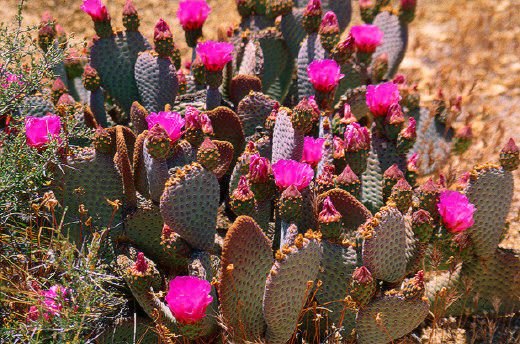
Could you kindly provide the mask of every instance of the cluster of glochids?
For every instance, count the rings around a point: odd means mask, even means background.
[[[237,9],[243,20],[233,29],[219,30],[219,42],[203,41],[202,27],[211,10],[204,0],[180,1],[177,16],[185,32],[187,46],[193,48],[193,59],[181,66],[180,52],[164,19],[154,27],[154,47],[139,32],[139,16],[129,0],[123,10],[124,32],[114,32],[108,11],[100,0],[85,0],[82,9],[92,17],[97,36],[82,54],[71,51],[55,73],[61,75],[49,93],[51,101],[36,95],[23,100],[34,108],[26,120],[27,144],[39,150],[46,149],[51,141],[60,141],[62,116],[77,112],[78,102],[89,103],[84,112],[85,124],[96,129],[92,146],[72,149],[63,156],[64,167],[54,169],[53,190],[62,207],[68,207],[66,227],[72,240],[84,241],[78,219],[86,219],[96,228],[110,227],[109,235],[117,256],[114,260],[145,317],[115,324],[103,334],[106,343],[140,338],[149,343],[180,336],[209,342],[223,335],[229,342],[260,341],[283,344],[297,337],[312,343],[341,338],[363,344],[389,343],[409,334],[427,317],[431,303],[443,288],[461,288],[468,276],[482,282],[468,295],[480,295],[478,302],[454,302],[447,313],[468,310],[475,313],[490,309],[494,296],[515,295],[514,271],[520,269],[516,254],[499,249],[513,192],[512,171],[519,166],[519,150],[511,139],[501,151],[499,164],[485,164],[462,176],[456,191],[448,190],[444,176],[417,186],[418,174],[435,169],[452,152],[463,153],[471,141],[471,128],[454,131],[450,124],[462,111],[459,97],[448,106],[440,90],[431,111],[421,106],[417,87],[408,85],[402,75],[395,75],[406,49],[408,25],[414,17],[415,0],[403,0],[395,12],[386,1],[360,1],[362,19],[368,24],[352,27],[344,40],[339,39],[351,16],[350,0],[336,1],[237,0]],[[42,302],[43,310],[31,309],[30,321],[48,318],[68,301],[71,291],[60,286]],[[46,13],[40,26],[39,43],[44,51],[60,37],[58,24]],[[429,272],[418,268],[431,265],[440,266],[442,258],[460,262],[448,278],[428,280]],[[157,331],[146,331],[152,320]],[[510,300],[516,310],[519,300]],[[483,268],[483,260],[494,269]],[[114,207],[107,210],[105,199]],[[63,302],[55,304],[58,293]]]

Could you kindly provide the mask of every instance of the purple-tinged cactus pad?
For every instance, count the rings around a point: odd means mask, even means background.
[[[321,194],[318,198],[318,209],[322,209],[324,200],[329,196],[337,211],[341,214],[344,228],[348,231],[354,231],[358,229],[360,225],[364,224],[364,223],[373,216],[368,209],[359,202],[356,198],[346,191],[341,189],[333,189]]]
[[[141,317],[135,319],[133,318],[124,319],[117,321],[115,325],[111,326],[105,330],[103,332],[98,339],[100,344],[125,343],[133,343],[136,337],[144,343],[154,343],[158,341],[158,335],[154,331],[150,331],[150,328],[155,326],[154,322],[150,319]]]
[[[317,276],[319,264],[322,256],[322,249],[318,240],[311,235],[306,234],[307,238],[299,234],[293,245],[277,253],[277,260],[271,269],[266,284],[263,305],[264,316],[267,324],[267,329],[265,337],[268,342],[274,344],[282,344],[287,342],[292,336],[297,325],[302,306],[305,302],[308,295],[313,288],[307,282],[314,282]]]
[[[363,244],[363,263],[370,271],[374,279],[380,279],[392,283],[397,282],[405,277],[406,267],[406,241],[407,237],[406,232],[404,216],[394,207],[383,207],[374,217],[365,224],[363,230],[364,241]]]
[[[227,141],[233,145],[234,151],[234,161],[240,155],[244,148],[245,138],[242,124],[240,118],[230,109],[222,106],[206,112],[211,121],[212,126],[215,134],[212,138],[212,140]]]
[[[258,41],[255,37],[251,37],[251,38],[245,47],[243,55],[241,60],[240,67],[238,70],[238,74],[249,75],[255,76],[262,80],[264,69],[264,58],[262,50]]]
[[[429,313],[429,302],[426,300],[412,301],[406,300],[400,293],[386,295],[373,300],[363,309],[359,310],[356,321],[357,342],[360,344],[386,344],[407,334],[420,325]],[[376,322],[376,317],[380,312],[381,323]]]
[[[144,131],[136,138],[134,150],[133,161],[133,172],[135,187],[138,192],[144,197],[149,199],[150,197],[146,168],[144,162],[144,144],[146,137],[148,131]]]
[[[175,168],[170,179],[166,182],[164,191],[160,202],[161,214],[166,224],[174,231],[181,235],[191,247],[200,250],[210,250],[214,247],[214,242],[219,196],[219,185],[215,174],[205,169],[199,163],[193,163],[182,168]]]
[[[219,162],[217,168],[213,171],[216,175],[218,179],[225,175],[228,170],[233,159],[234,153],[233,145],[230,142],[224,141],[213,140],[212,142],[216,145],[219,153]]]
[[[231,80],[229,94],[230,92],[230,99],[236,107],[239,107],[237,113],[242,120],[243,121],[245,134],[246,136],[250,136],[253,133],[248,134],[249,131],[245,128],[244,120],[240,113],[241,113],[240,106],[241,101],[245,98],[252,92],[262,92],[262,85],[261,81],[258,77],[249,75],[241,75],[237,75]],[[257,116],[253,116],[254,119]]]
[[[335,113],[340,113],[342,116],[345,104],[349,104],[352,113],[358,120],[366,116],[370,112],[366,103],[366,86],[361,86],[356,88],[346,90],[343,95],[336,94],[335,100],[336,104],[334,110]]]
[[[303,16],[304,8],[293,8],[292,12],[288,15],[282,17],[281,26],[281,30],[283,37],[287,43],[290,52],[293,56],[297,56],[299,51],[301,42],[305,39],[306,35],[307,35],[303,27]]]
[[[287,108],[280,108],[277,115],[273,134],[272,163],[275,164],[278,160],[291,159],[296,161],[300,161],[302,156],[304,143],[304,134],[297,131],[293,128],[291,120],[291,110]]]
[[[477,211],[473,214],[474,224],[467,230],[474,246],[476,255],[485,258],[493,255],[499,243],[504,230],[506,219],[510,209],[514,191],[514,180],[511,172],[505,170],[498,165],[490,164],[486,164],[475,168],[470,174],[470,179],[466,187],[465,192],[469,202],[475,205]]]
[[[219,290],[221,309],[225,324],[233,328],[237,337],[246,340],[254,341],[263,335],[266,325],[262,312],[262,304],[265,282],[273,262],[272,256],[271,243],[254,220],[246,216],[239,216],[226,234],[222,254]]]

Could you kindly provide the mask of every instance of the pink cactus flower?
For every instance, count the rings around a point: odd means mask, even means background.
[[[302,157],[301,162],[309,164],[313,169],[317,166],[322,157],[324,153],[323,149],[323,145],[326,139],[322,138],[315,139],[309,136],[304,138],[304,144]]]
[[[86,13],[91,16],[92,20],[95,22],[105,22],[110,21],[110,17],[107,10],[106,6],[99,0],[84,0],[83,4],[81,5],[81,9]]]
[[[333,157],[336,159],[340,159],[344,157],[345,155],[344,151],[345,149],[345,142],[340,138],[336,136],[334,136],[333,141],[334,150]]]
[[[295,185],[300,192],[302,190],[309,185],[314,176],[314,172],[310,165],[292,160],[280,160],[273,164],[272,167],[276,185],[283,191],[291,185]]]
[[[310,82],[314,85],[315,90],[323,92],[330,92],[338,85],[340,81],[345,75],[340,73],[340,67],[335,60],[325,59],[323,60],[316,60],[312,62],[307,69],[308,74]]]
[[[378,86],[370,85],[367,87],[366,98],[366,102],[372,114],[377,117],[380,116],[386,116],[389,110],[392,105],[398,103],[401,99],[399,91],[398,86],[392,82],[387,82],[377,85]]]
[[[165,300],[177,321],[184,324],[194,324],[201,320],[206,314],[207,306],[212,302],[213,297],[209,295],[211,289],[211,285],[208,281],[192,276],[178,276],[169,282],[169,290],[165,298]]]
[[[319,221],[322,223],[329,223],[334,222],[340,220],[341,216],[341,214],[337,211],[332,202],[329,196],[327,196],[327,197],[323,203],[323,207],[321,212],[319,214]]]
[[[263,157],[260,157],[259,154],[255,154],[250,157],[249,174],[249,178],[251,182],[258,183],[263,183],[267,182],[272,171],[271,165],[268,159]]]
[[[186,127],[184,127],[188,130],[193,130],[202,129],[203,132],[207,134],[213,134],[213,129],[210,118],[205,114],[201,114],[198,110],[191,106],[188,106],[185,113]]]
[[[159,124],[165,129],[168,134],[170,139],[174,142],[178,140],[184,132],[181,128],[184,126],[185,122],[181,115],[175,112],[161,112],[157,113],[150,113],[146,118],[147,123],[150,130],[155,124]]]
[[[178,69],[176,73],[179,85],[185,85],[187,84],[187,80],[185,75],[182,70],[183,69]]]
[[[475,206],[469,202],[466,196],[460,192],[447,190],[442,192],[441,191],[439,202],[437,206],[443,222],[449,231],[455,234],[463,231],[472,226],[474,223],[473,215],[476,210]]]
[[[365,53],[372,53],[377,49],[375,48],[382,43],[383,33],[377,26],[369,24],[366,24],[358,26],[353,26],[350,31],[350,33],[354,39],[358,51]]]
[[[345,132],[344,136],[345,142],[345,149],[350,152],[356,152],[363,149],[365,150],[370,149],[370,136],[367,128],[360,126],[358,122],[353,122],[347,126]]]
[[[48,320],[51,316],[59,316],[64,306],[70,302],[70,297],[73,291],[60,285],[54,285],[47,291],[43,291],[42,294],[44,297],[42,304],[43,307],[47,312],[42,315]]]
[[[28,116],[25,120],[26,140],[26,144],[30,146],[35,148],[40,149],[47,143],[52,139],[58,138],[59,142],[62,140],[58,137],[61,130],[61,126],[60,117],[56,115],[47,115],[43,117],[36,117]]]
[[[407,170],[417,172],[418,168],[417,169],[418,157],[418,153],[415,153],[408,159],[407,164]]]
[[[234,49],[233,44],[222,42],[211,41],[208,41],[198,44],[196,51],[198,55],[200,55],[203,64],[208,71],[221,71],[229,61],[231,61],[233,57],[231,55]]]
[[[179,8],[177,11],[177,17],[182,26],[184,30],[196,30],[202,27],[207,18],[209,13],[211,12],[211,8],[207,4],[205,0],[188,0],[179,2]]]
[[[40,313],[37,306],[31,306],[27,314],[27,321],[36,321],[40,317]]]
[[[326,33],[331,32],[338,32],[341,30],[340,29],[336,14],[332,11],[328,11],[324,16],[322,20],[322,22],[320,26],[320,32]]]

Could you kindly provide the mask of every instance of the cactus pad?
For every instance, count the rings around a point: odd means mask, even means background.
[[[161,197],[161,213],[166,224],[174,231],[181,235],[188,243],[192,247],[199,250],[209,250],[213,249],[219,196],[219,186],[216,176],[211,172],[205,169],[199,163],[193,163],[182,168],[177,168],[172,170],[172,175],[166,183],[163,195]]]
[[[501,167],[497,165],[487,164],[474,169],[470,175],[470,179],[465,190],[468,198],[469,202],[475,205],[476,211],[473,216],[475,223],[467,230],[472,241],[477,255],[484,258],[492,256],[498,245],[504,230],[504,225],[511,206],[514,190],[514,181],[511,172],[505,170]]]
[[[174,104],[177,93],[179,88],[176,70],[170,59],[159,57],[154,51],[140,53],[135,64],[135,78],[139,95],[143,105],[148,112],[158,112],[163,110],[166,104]]]
[[[266,284],[263,306],[264,315],[267,325],[267,331],[265,337],[269,343],[278,344],[286,343],[291,337],[297,325],[301,309],[311,289],[307,282],[313,282],[317,276],[319,263],[321,260],[322,250],[318,240],[309,236],[310,239],[305,238],[300,234],[295,240],[295,244],[283,250],[277,254],[277,260],[271,269]]]
[[[373,300],[363,309],[358,312],[356,322],[357,340],[359,344],[386,344],[407,334],[417,327],[427,317],[429,310],[429,302],[424,300],[414,301],[407,300],[400,294],[390,294]],[[376,318],[379,314],[381,322],[376,322]]]
[[[296,161],[300,161],[303,153],[304,138],[304,134],[297,131],[292,126],[290,109],[285,108],[280,108],[280,109],[276,118],[273,136],[272,161],[273,164],[282,159],[291,159]]]
[[[273,261],[272,256],[271,243],[254,220],[246,216],[239,216],[228,231],[224,242],[221,265],[219,295],[220,295],[222,313],[226,324],[232,327],[242,339],[252,340],[257,339],[265,332],[266,324],[262,312],[262,302],[264,294],[264,285]]]
[[[394,207],[384,207],[370,220],[364,225],[363,232],[364,239],[363,246],[363,263],[370,271],[374,279],[380,279],[391,283],[396,282],[404,278],[406,270],[406,232],[404,216]]]
[[[243,98],[238,105],[237,114],[240,118],[242,122],[244,130],[244,135],[248,137],[254,134],[258,126],[263,126],[267,118],[271,112],[275,104],[275,101],[261,93],[257,92],[251,92]]]
[[[377,26],[383,33],[383,43],[377,47],[373,55],[372,60],[375,61],[380,54],[388,53],[388,70],[384,78],[390,79],[394,77],[405,54],[408,42],[408,27],[400,22],[397,16],[387,12],[381,12],[374,18],[373,25]]]

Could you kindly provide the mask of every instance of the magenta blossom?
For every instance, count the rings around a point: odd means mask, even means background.
[[[360,126],[358,122],[353,122],[347,126],[345,132],[344,136],[345,142],[345,149],[350,152],[356,152],[363,149],[366,150],[370,148],[370,136],[367,128]]]
[[[110,17],[107,10],[106,6],[99,0],[84,0],[84,2],[81,6],[81,10],[82,10],[86,13],[91,16],[92,20],[95,22],[105,22],[110,21]]]
[[[326,139],[322,138],[315,139],[309,136],[304,138],[304,144],[302,158],[300,162],[310,164],[312,168],[315,168],[321,159],[324,153],[323,150],[323,145]]]
[[[392,82],[388,82],[377,85],[378,86],[370,85],[367,87],[366,98],[366,102],[372,114],[377,117],[380,116],[386,116],[388,112],[390,107],[394,104],[398,103],[401,99],[399,91],[398,86]]]
[[[168,134],[170,139],[174,142],[178,140],[184,132],[181,128],[184,126],[185,122],[181,115],[175,112],[161,112],[157,113],[150,113],[146,118],[147,123],[150,130],[155,124],[159,124],[165,129]]]
[[[169,290],[165,298],[165,300],[177,321],[184,324],[194,324],[201,320],[206,314],[206,309],[213,299],[209,294],[211,290],[211,285],[208,281],[192,276],[178,276],[169,282]]]
[[[42,303],[44,309],[49,312],[43,315],[47,320],[51,315],[55,316],[59,316],[64,304],[68,304],[70,302],[70,298],[72,291],[60,285],[54,285],[47,291],[43,291],[42,293],[45,298]]]
[[[43,117],[36,117],[28,116],[25,120],[26,140],[26,144],[30,146],[35,148],[40,149],[51,139],[59,138],[58,139],[60,143],[61,141],[58,136],[61,130],[61,126],[60,117],[56,115],[47,115]]]
[[[255,154],[250,157],[249,174],[249,178],[251,182],[256,183],[263,183],[267,182],[272,171],[271,165],[268,159],[263,157],[260,157],[259,154]]]
[[[366,53],[372,53],[377,49],[375,48],[382,43],[383,33],[377,26],[369,24],[365,24],[358,26],[353,26],[350,31],[350,33],[354,39],[356,46],[359,52]]]
[[[400,2],[400,6],[403,11],[411,11],[415,10],[416,6],[417,0],[401,0]]]
[[[291,185],[295,185],[300,192],[302,190],[309,185],[314,176],[314,172],[310,165],[292,160],[280,160],[273,164],[272,167],[276,185],[283,191]]]
[[[201,57],[202,62],[208,71],[221,71],[229,61],[231,61],[233,57],[231,55],[234,49],[233,44],[222,42],[211,41],[207,41],[199,44],[196,49],[197,54]]]
[[[322,60],[316,60],[312,62],[307,69],[308,74],[310,82],[314,85],[315,90],[323,92],[330,92],[338,85],[340,80],[345,76],[340,73],[340,67],[335,60],[328,59],[324,59]]]
[[[440,196],[439,202],[437,206],[443,222],[449,231],[455,234],[465,230],[474,224],[473,214],[476,210],[475,206],[469,202],[466,196],[460,192],[447,190],[441,193]]]
[[[13,74],[7,73],[7,75],[4,82],[2,82],[1,86],[5,89],[9,87],[10,87],[10,85],[16,82],[19,86],[23,85],[23,82],[19,81],[19,77],[18,76]]]
[[[185,1],[181,1],[179,4],[179,8],[177,11],[177,17],[182,26],[184,30],[196,30],[202,27],[207,18],[209,13],[211,12],[211,8],[207,4],[205,0],[189,0]]]

